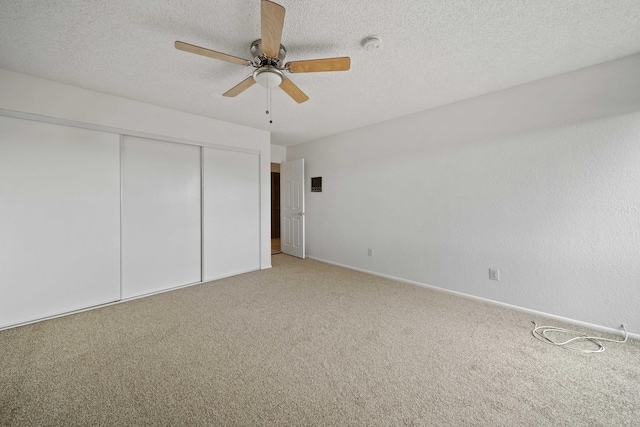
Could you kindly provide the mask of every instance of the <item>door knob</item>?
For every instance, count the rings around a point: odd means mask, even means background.
[[[298,215],[300,216],[304,216],[304,212],[299,212]]]

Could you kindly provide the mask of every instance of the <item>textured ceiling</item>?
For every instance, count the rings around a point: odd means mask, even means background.
[[[375,123],[640,52],[640,0],[529,0],[471,1],[427,0],[278,1],[287,9],[282,43],[288,50],[286,61],[341,56],[351,56],[351,71],[288,75],[311,99],[298,105],[280,90],[273,92],[273,125],[266,116],[266,89],[256,85],[232,99],[220,95],[245,78],[252,69],[179,51],[172,44],[179,40],[249,59],[249,44],[260,36],[260,0],[109,0],[0,0],[0,67],[94,90],[271,131],[273,144],[291,145]],[[362,49],[360,41],[371,34],[382,37],[382,47],[372,52]]]

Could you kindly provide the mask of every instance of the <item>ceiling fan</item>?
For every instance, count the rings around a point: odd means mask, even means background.
[[[249,60],[179,41],[175,41],[175,48],[181,50],[240,65],[256,68],[250,76],[223,94],[227,97],[234,97],[243,92],[257,82],[262,85],[269,88],[279,86],[292,98],[299,103],[305,102],[310,98],[285,76],[284,72],[297,73],[332,71],[344,71],[350,69],[350,57],[343,57],[296,61],[283,63],[287,51],[281,43],[285,12],[284,7],[268,0],[261,0],[261,39],[255,40],[249,48],[253,59]]]

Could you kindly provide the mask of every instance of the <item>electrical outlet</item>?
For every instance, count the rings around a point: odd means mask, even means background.
[[[499,269],[491,269],[490,267],[489,272],[489,279],[499,281],[500,279],[500,273]]]
[[[368,248],[368,256],[372,257],[374,256],[374,252],[372,248]]]

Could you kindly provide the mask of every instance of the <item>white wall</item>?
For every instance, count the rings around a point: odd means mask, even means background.
[[[114,131],[121,130],[144,134],[162,140],[177,140],[190,141],[204,145],[214,145],[235,147],[258,151],[260,155],[260,169],[261,187],[260,191],[261,217],[261,268],[271,267],[270,244],[270,138],[269,132],[130,100],[5,70],[0,68],[0,109],[39,115],[44,117],[68,120],[109,128]]]
[[[286,147],[277,145],[271,144],[271,163],[276,163],[280,164],[286,161]]]
[[[631,332],[640,333],[640,112],[606,118],[579,122],[579,111],[559,118],[551,116],[556,105],[543,106],[546,94],[551,100],[557,81],[543,81],[303,144],[287,147],[287,160],[305,158],[306,174],[307,254],[316,258],[610,328],[625,323]],[[629,102],[623,90],[597,89],[612,104]],[[323,193],[310,193],[311,176],[323,177]],[[501,281],[491,281],[488,277],[488,268],[500,269]],[[529,115],[519,116],[513,112],[529,110]],[[595,107],[584,105],[588,117]],[[367,256],[367,248],[374,248],[374,257]],[[566,74],[558,79],[572,80]]]

